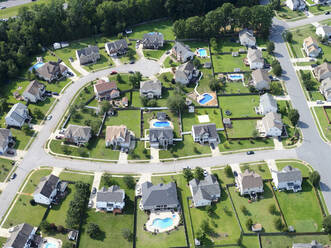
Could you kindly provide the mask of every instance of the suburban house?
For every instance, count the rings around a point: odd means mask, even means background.
[[[67,142],[77,144],[75,145],[79,146],[87,144],[92,135],[91,127],[87,126],[83,126],[75,125],[70,124],[67,128],[64,134],[64,137]]]
[[[157,210],[172,209],[180,208],[180,204],[178,200],[176,184],[174,182],[170,182],[166,184],[162,184],[154,185],[150,182],[145,182],[141,184],[142,198],[139,205],[142,210],[153,211]]]
[[[325,25],[321,25],[316,28],[316,35],[317,35],[323,38],[324,39],[331,39],[331,26]]]
[[[331,102],[331,77],[329,77],[327,78],[323,80],[322,80],[321,84],[320,89],[321,94],[324,95],[326,101]]]
[[[106,147],[108,147],[112,145],[113,147],[114,148],[118,147],[122,149],[123,148],[130,148],[131,140],[131,136],[130,132],[125,125],[121,125],[119,126],[107,126],[106,131],[105,139]]]
[[[179,61],[183,63],[193,59],[195,55],[191,50],[189,46],[184,44],[181,42],[175,42],[175,44],[172,49],[172,54],[176,57],[177,61]]]
[[[122,211],[125,205],[125,190],[121,189],[118,185],[112,185],[112,186],[107,189],[107,188],[103,187],[101,190],[97,192],[96,199],[96,208],[100,210],[103,210],[109,212],[116,210]]]
[[[41,83],[36,80],[32,80],[25,90],[22,95],[25,101],[35,103],[38,101],[39,101],[43,100],[43,96],[45,92],[45,88],[44,84]]]
[[[313,72],[318,81],[321,81],[329,77],[331,77],[331,63],[324,62],[324,63],[314,68]]]
[[[10,129],[0,128],[0,155],[1,155],[5,154],[8,148],[9,144],[13,141],[13,137],[11,132]]]
[[[304,39],[303,44],[303,48],[306,53],[308,57],[316,57],[320,54],[321,50],[321,48],[319,48],[317,41],[310,36],[310,37]]]
[[[293,243],[292,248],[321,248],[326,247],[324,246],[316,241],[317,240],[314,240],[310,243]]]
[[[245,170],[245,172],[243,173],[238,173],[238,176],[235,178],[236,184],[239,189],[241,195],[251,195],[257,193],[262,193],[263,191],[263,181],[261,176],[253,171]]]
[[[271,94],[267,93],[264,94],[260,96],[260,101],[259,105],[256,110],[257,113],[261,115],[265,115],[270,112],[274,112],[276,113],[278,109],[277,105],[277,101],[275,99]]]
[[[198,76],[199,75],[199,71],[195,69],[195,68],[192,61],[189,61],[183,64],[178,67],[175,73],[175,81],[184,85],[186,85],[190,83],[193,78]]]
[[[154,148],[160,148],[167,149],[168,145],[173,145],[173,137],[174,139],[173,129],[169,127],[166,127],[162,128],[150,128],[149,131],[149,136],[150,146]]]
[[[68,69],[67,67],[62,64],[60,59],[59,61],[55,62],[52,61],[44,63],[42,66],[36,69],[36,73],[39,78],[43,79],[48,82],[50,82],[58,80],[67,75]]]
[[[301,190],[302,180],[302,174],[300,170],[289,165],[285,167],[280,171],[277,171],[271,170],[273,181],[274,184],[277,189],[282,189],[291,190],[294,192],[300,191]]]
[[[89,45],[88,47],[77,50],[76,51],[76,57],[80,64],[81,65],[83,65],[92,63],[96,63],[96,61],[100,59],[100,55],[98,46],[93,46]]]
[[[152,33],[148,33],[144,34],[142,41],[143,47],[145,49],[158,49],[163,47],[164,41],[164,37],[162,33],[156,32],[150,32]]]
[[[199,142],[200,144],[209,143],[209,144],[213,143],[216,145],[220,142],[216,127],[216,124],[212,123],[208,123],[210,124],[204,124],[192,125],[192,135],[194,142]]]
[[[294,10],[298,10],[300,11],[305,9],[306,5],[304,1],[302,0],[286,0],[286,3],[287,7],[294,11]]]
[[[107,82],[101,79],[100,80],[99,79],[95,85],[94,83],[94,90],[96,97],[96,99],[100,101],[104,100],[108,100],[118,98],[120,95],[120,91],[118,90],[116,82]]]
[[[140,82],[140,96],[146,97],[151,99],[152,98],[161,98],[162,96],[162,84],[159,80],[155,79],[157,80],[152,80],[144,81]]]
[[[281,117],[282,116],[278,113],[272,112],[268,112],[262,119],[262,120],[257,121],[257,128],[261,136],[264,137],[268,136],[277,137],[282,135],[283,125]]]
[[[189,185],[193,200],[193,203],[195,207],[200,207],[204,206],[211,205],[212,202],[217,202],[221,196],[221,189],[217,179],[214,175],[213,175],[208,174],[203,180],[192,179],[189,183]]]
[[[109,42],[105,43],[105,49],[108,55],[113,57],[116,56],[124,55],[127,51],[128,49],[128,45],[126,39],[119,39],[121,40],[112,41],[114,42]]]
[[[33,194],[33,198],[35,202],[39,204],[50,205],[53,201],[57,194],[58,190],[58,186],[60,182],[60,179],[56,176],[51,174],[49,176],[41,178],[41,179]]]
[[[16,103],[7,114],[5,118],[6,125],[8,126],[12,126],[21,128],[25,122],[26,120],[30,120],[29,111],[27,106],[21,103]]]
[[[264,59],[262,55],[262,51],[258,49],[256,49],[248,48],[247,57],[247,61],[250,67],[250,69],[262,69],[264,66]]]
[[[253,34],[253,32],[252,30],[244,29],[239,32],[239,38],[240,44],[244,46],[251,47],[256,45],[256,39]]]
[[[266,70],[262,69],[257,69],[252,72],[252,78],[254,87],[258,90],[266,90],[270,89],[270,83],[271,81]]]
[[[4,248],[24,248],[37,247],[41,247],[42,241],[43,240],[40,235],[36,235],[36,232],[37,228],[25,223],[21,224],[20,224],[15,227],[14,226],[14,230],[10,235],[3,247]]]

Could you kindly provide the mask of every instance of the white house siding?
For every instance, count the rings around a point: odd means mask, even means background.
[[[5,119],[6,125],[11,126],[22,127],[22,126],[24,123],[25,122],[21,123],[20,123],[16,121],[12,118],[10,117],[6,117]]]
[[[24,92],[23,95],[25,101],[29,101],[33,103],[36,103],[38,101],[37,97],[36,97],[28,92]]]
[[[52,204],[51,203],[51,199],[44,196],[40,194],[36,194],[38,195],[33,195],[34,201],[39,204],[48,205]]]

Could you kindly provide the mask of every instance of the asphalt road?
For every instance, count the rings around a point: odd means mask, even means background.
[[[24,4],[25,4],[33,1],[30,0],[7,0],[9,1],[1,2],[0,1],[0,6],[2,6],[8,8]]]
[[[125,173],[164,172],[178,171],[187,166],[193,168],[197,166],[206,167],[231,163],[240,163],[256,161],[268,159],[300,159],[308,162],[321,173],[322,179],[321,185],[328,208],[331,209],[331,193],[329,187],[331,187],[331,171],[329,168],[331,165],[331,150],[330,146],[323,142],[320,137],[309,109],[299,82],[290,60],[284,41],[282,40],[281,33],[290,26],[287,23],[274,19],[272,32],[270,37],[275,43],[275,53],[280,62],[284,72],[283,78],[286,83],[287,89],[292,102],[293,106],[299,110],[301,117],[300,127],[302,128],[304,139],[302,145],[295,149],[258,151],[253,155],[249,156],[243,153],[187,160],[180,160],[168,163],[132,164],[125,165],[121,164],[95,162],[80,160],[76,160],[57,158],[47,154],[43,148],[52,132],[70,103],[76,92],[86,83],[107,75],[114,70],[121,72],[134,71],[139,71],[145,76],[149,76],[154,75],[160,71],[160,66],[156,62],[143,59],[132,65],[125,65],[90,74],[79,79],[68,87],[55,107],[52,112],[53,117],[52,120],[46,122],[36,138],[16,171],[17,177],[15,180],[9,183],[0,196],[0,218],[4,215],[20,186],[30,171],[39,166],[52,166],[68,168],[77,170],[96,171],[104,171]],[[315,17],[309,18],[309,23],[326,19],[329,17],[327,16]],[[290,23],[291,27],[295,27],[306,24],[300,21]]]

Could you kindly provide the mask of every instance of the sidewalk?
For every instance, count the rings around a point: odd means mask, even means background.
[[[215,149],[211,149],[212,155],[212,157],[216,157],[220,155],[220,151],[218,146],[216,144]]]
[[[53,167],[53,169],[52,174],[58,177],[59,177],[59,176],[63,170],[63,168],[57,167]]]

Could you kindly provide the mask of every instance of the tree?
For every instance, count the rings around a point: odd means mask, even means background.
[[[269,204],[269,213],[273,215],[276,215],[277,213],[277,209],[275,204],[271,204],[270,206]]]
[[[280,83],[276,82],[271,82],[270,85],[270,90],[272,94],[277,95],[282,95],[283,93],[283,89]]]
[[[275,218],[274,221],[274,225],[277,230],[281,231],[284,227],[284,225],[281,219],[282,218]]]
[[[191,169],[189,168],[184,168],[183,171],[183,175],[187,182],[187,183],[193,179],[194,177]]]
[[[310,172],[309,175],[309,179],[311,183],[312,183],[315,188],[318,188],[320,183],[320,173],[319,175],[318,171],[312,171],[314,172]]]
[[[33,113],[36,118],[40,120],[41,119],[43,119],[45,115],[43,114],[41,110],[37,108],[38,109],[35,109]]]
[[[268,43],[267,41],[267,51],[270,55],[271,54],[274,52],[275,46],[274,42],[269,41]]]
[[[299,112],[295,109],[290,109],[288,113],[288,117],[290,120],[293,126],[296,126],[298,122],[300,117]]]
[[[215,39],[214,37],[210,39],[210,44],[213,50],[217,50],[218,45],[217,42],[216,37]]]
[[[278,60],[273,60],[272,65],[272,71],[275,75],[279,77],[279,75],[280,77],[282,73],[282,69],[280,63],[279,64]]]
[[[132,242],[134,238],[134,236],[131,230],[130,230],[126,228],[125,228],[123,229],[122,230],[122,234],[123,238],[130,242]]]
[[[307,90],[309,91],[313,91],[315,88],[315,83],[311,80],[303,80],[303,83]]]
[[[186,107],[185,101],[185,97],[183,95],[176,93],[175,94],[169,97],[167,101],[167,105],[170,110],[175,113],[178,113],[183,111]]]
[[[204,219],[201,224],[200,229],[202,233],[206,234],[210,234],[212,231],[212,230],[209,224],[208,220]]]
[[[249,230],[251,230],[253,223],[252,219],[250,217],[248,220],[247,218],[246,224],[246,228]]]
[[[62,247],[63,248],[72,248],[73,246],[71,243],[67,242],[65,242]]]
[[[204,170],[200,167],[196,167],[194,173],[194,177],[198,180],[203,180],[204,178]]]
[[[101,104],[101,114],[103,114],[109,111],[111,107],[111,105],[109,101],[102,101]]]
[[[210,205],[209,204],[206,208],[207,213],[209,217],[212,217],[213,216],[215,212],[214,213],[214,208]]]
[[[93,134],[96,135],[97,135],[97,134],[102,123],[103,122],[99,119],[96,119],[92,118],[94,119],[90,121],[90,125],[87,125],[91,127],[92,131]]]
[[[127,175],[123,177],[123,180],[126,185],[129,189],[134,189],[135,187],[135,181],[133,177],[129,175]]]
[[[98,225],[94,223],[89,223],[87,226],[87,233],[90,237],[94,239],[98,237],[100,235],[101,231]]]
[[[22,127],[23,132],[27,135],[30,136],[33,134],[33,131],[28,124],[24,124]]]
[[[45,220],[43,220],[40,224],[40,228],[42,232],[47,233],[51,231],[51,228],[50,223]]]
[[[292,33],[288,31],[287,33],[286,31],[285,37],[286,41],[290,43],[292,43],[293,39],[293,34]]]
[[[201,65],[201,63],[199,59],[195,58],[193,60],[193,64],[195,68],[199,69]]]
[[[331,234],[331,215],[326,216],[323,220],[322,226],[323,226],[325,232],[328,232],[326,233]]]
[[[209,88],[213,91],[218,91],[220,88],[220,84],[218,82],[215,78],[211,78],[209,82]]]
[[[255,140],[259,135],[259,131],[258,133],[257,129],[254,129],[252,132],[252,136]]]
[[[118,73],[116,76],[116,81],[119,83],[123,83],[123,81],[122,76]]]
[[[1,97],[0,98],[0,115],[4,115],[4,112],[5,114],[8,110],[8,104],[6,99]]]
[[[225,168],[225,172],[227,177],[233,177],[233,174],[232,169],[230,165],[227,165]]]

